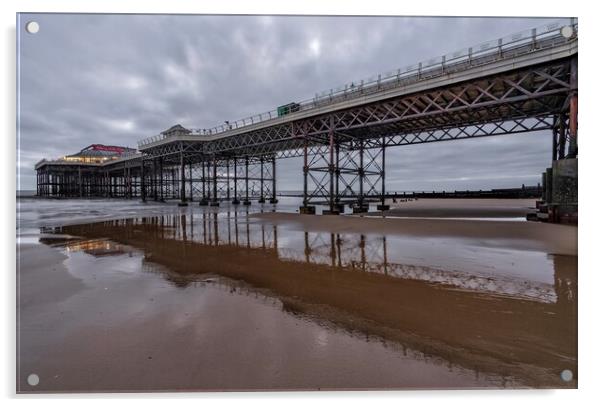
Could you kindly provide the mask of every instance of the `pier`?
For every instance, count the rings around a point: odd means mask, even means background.
[[[192,204],[219,206],[223,202],[245,205],[268,202],[278,203],[276,160],[302,156],[303,201],[300,213],[314,214],[316,205],[326,205],[328,214],[339,214],[343,205],[351,205],[356,213],[367,212],[369,201],[377,201],[379,210],[386,210],[386,153],[388,148],[500,135],[539,132],[552,138],[551,167],[542,174],[542,203],[538,204],[542,220],[576,222],[577,202],[577,174],[578,28],[575,20],[566,20],[514,34],[359,81],[318,93],[311,99],[290,103],[270,111],[210,128],[192,129],[177,124],[155,136],[138,141],[138,151],[121,147],[93,145],[75,155],[56,160],[42,160],[36,164],[38,196],[60,198],[91,197],[122,198],[161,201],[176,199],[181,206]],[[104,159],[94,160],[95,152]]]

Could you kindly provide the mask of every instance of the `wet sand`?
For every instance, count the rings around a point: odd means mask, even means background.
[[[82,392],[240,390],[300,390],[414,388],[467,388],[523,386],[512,378],[466,368],[436,356],[413,349],[362,328],[361,321],[353,323],[353,317],[341,320],[338,311],[325,314],[320,306],[315,315],[308,304],[294,296],[289,299],[274,295],[271,291],[197,269],[192,276],[161,267],[157,257],[147,261],[133,247],[131,253],[105,257],[92,261],[82,252],[71,253],[66,267],[51,249],[43,246],[27,247],[26,254],[43,260],[22,276],[22,283],[42,289],[53,283],[49,279],[75,282],[54,299],[53,307],[45,301],[21,305],[18,368],[18,392]],[[40,382],[35,388],[27,384],[26,379],[31,372],[40,376]],[[136,265],[123,266],[124,257],[137,260]],[[48,267],[55,270],[49,276]],[[76,287],[81,281],[84,287]]]
[[[250,218],[277,224],[289,224],[297,230],[319,230],[337,233],[371,233],[404,235],[416,237],[425,237],[444,236],[470,240],[480,245],[543,251],[550,254],[577,256],[577,228],[573,226],[535,222],[519,222],[459,219],[435,219],[389,218],[371,214],[360,216],[312,216],[282,213],[262,213],[252,214]]]
[[[535,211],[535,199],[460,199],[453,198],[441,199],[427,199],[410,200],[403,202],[402,198],[393,203],[392,199],[386,201],[386,204],[390,205],[390,210],[386,212],[386,216],[415,217],[471,218],[525,218],[526,214]]]
[[[577,260],[575,227],[522,222],[434,219],[395,219],[317,216],[204,209],[188,207],[160,215],[50,228],[38,237],[40,244],[22,243],[19,281],[18,392],[356,389],[577,387],[577,378],[563,383],[559,373],[567,368],[577,373]],[[41,382],[34,387],[27,384],[27,375],[37,373]]]
[[[26,309],[34,303],[38,305],[49,304],[51,305],[62,300],[83,287],[80,281],[72,277],[67,273],[63,261],[68,257],[49,247],[32,244],[22,244],[20,247],[20,261],[19,286],[18,292],[20,296],[19,300],[20,310]],[[41,285],[35,282],[40,279],[45,279],[45,284]]]

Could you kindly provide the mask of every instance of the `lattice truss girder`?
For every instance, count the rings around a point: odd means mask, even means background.
[[[539,131],[552,129],[554,121],[554,117],[550,115],[538,117],[520,118],[452,127],[443,127],[420,130],[412,132],[393,132],[385,135],[385,147],[415,144],[470,138],[474,138],[508,134],[515,134]],[[366,148],[379,148],[382,144],[380,139],[369,138],[365,140]]]
[[[307,140],[312,138],[305,136],[295,122],[281,125],[269,127],[246,134],[234,136],[206,143],[206,153],[215,154],[222,157],[227,157],[244,159],[246,157],[257,157],[274,155],[278,158],[283,158],[298,157],[303,155],[303,149]],[[318,151],[328,150],[324,146],[325,143],[322,137],[316,137],[315,140],[310,140],[310,149]]]
[[[570,90],[570,83],[569,61],[563,61],[554,64],[532,68],[511,73],[458,84],[346,110],[306,120],[307,135],[311,137],[326,134],[330,131],[330,121],[333,120],[334,129],[351,135],[377,137],[387,133],[413,132],[440,127],[459,127],[473,124],[553,114],[561,111]]]
[[[379,138],[383,135],[428,132],[436,128],[463,128],[484,123],[545,116],[560,113],[570,90],[570,60],[560,60],[555,62],[439,88],[327,114],[294,122],[281,124],[221,139],[209,141],[167,143],[145,151],[150,157],[162,156],[166,159],[176,161],[180,150],[195,156],[212,155],[237,157],[272,154],[277,154],[279,158],[299,156],[304,145],[317,146],[327,145],[332,120],[334,130],[351,136],[367,138]],[[470,137],[470,133],[463,133],[458,138]],[[414,142],[423,142],[417,138]]]
[[[246,156],[261,155],[266,153],[266,146],[272,145],[276,145],[278,150],[282,150],[283,146],[278,145],[285,141],[294,141],[293,124],[289,123],[285,124],[272,126],[258,130],[220,139],[206,143],[206,152],[209,154],[222,154],[226,153],[232,156],[244,157]],[[295,142],[286,145],[294,148]]]

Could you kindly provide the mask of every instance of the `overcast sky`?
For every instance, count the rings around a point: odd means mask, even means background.
[[[34,164],[42,158],[55,158],[75,152],[92,143],[116,144],[135,147],[138,140],[154,135],[176,123],[186,127],[205,128],[268,110],[289,102],[310,98],[317,92],[408,65],[518,31],[548,23],[548,19],[489,18],[325,17],[103,15],[24,14],[20,20],[20,161],[21,189],[35,189]],[[484,189],[538,184],[541,173],[551,161],[551,133],[532,133],[391,148],[387,154],[387,189],[394,190]],[[301,160],[279,160],[279,190],[301,189]],[[34,35],[24,32],[24,24],[34,20],[40,24],[40,31]]]

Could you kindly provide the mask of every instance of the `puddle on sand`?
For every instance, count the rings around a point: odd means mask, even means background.
[[[388,236],[304,232],[262,222],[250,222],[243,213],[225,213],[168,215],[57,228],[43,231],[80,236],[81,240],[63,242],[66,271],[86,287],[52,307],[31,306],[21,312],[21,347],[34,350],[21,357],[21,371],[56,378],[40,382],[37,390],[109,390],[387,388],[576,387],[576,381],[562,383],[559,375],[565,368],[576,372],[576,258],[529,251],[476,247],[455,239],[422,239]],[[39,241],[56,245],[57,239]]]

